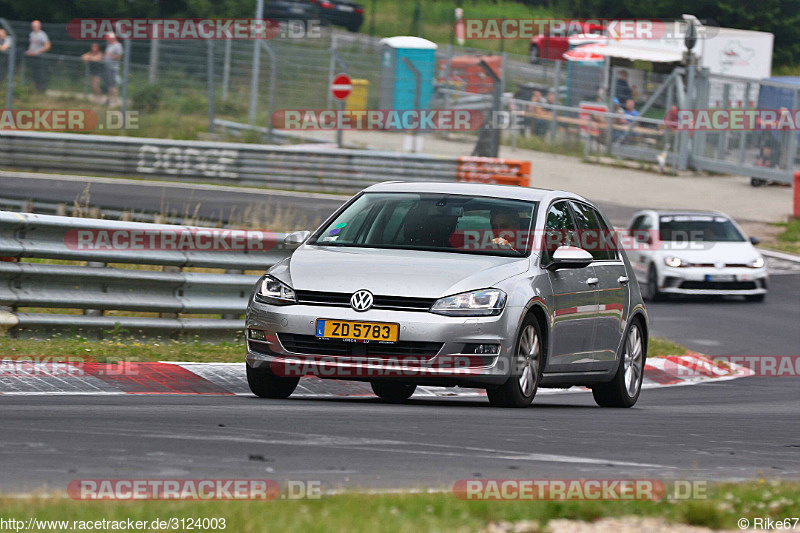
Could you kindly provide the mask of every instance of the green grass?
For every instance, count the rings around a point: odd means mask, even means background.
[[[73,335],[55,335],[45,340],[19,339],[0,337],[0,354],[20,356],[76,356],[90,358],[99,362],[136,361],[228,362],[244,362],[245,350],[244,341],[228,342],[214,344],[166,339],[154,339],[147,342],[132,340],[123,331],[115,332],[111,331],[107,333],[110,339],[99,341]]]
[[[648,357],[654,357],[674,355],[683,355],[690,351],[687,348],[679,344],[664,338],[658,337],[652,337],[648,339]]]
[[[789,253],[800,254],[800,218],[792,217],[787,222],[776,224],[785,229],[779,233],[775,242],[769,243],[769,247],[777,249]]]
[[[100,362],[108,361],[113,362],[122,359],[132,361],[237,362],[243,362],[245,353],[244,341],[227,342],[216,344],[197,342],[187,339],[182,342],[168,339],[155,339],[147,342],[131,338],[125,331],[110,331],[105,334],[110,339],[98,341],[74,335],[56,335],[48,339],[40,340],[0,337],[0,355],[41,356],[88,356]],[[665,339],[655,337],[649,340],[648,357],[654,357],[672,355],[683,355],[688,351],[685,347]]]
[[[421,36],[441,45],[453,43],[452,39],[455,9],[460,4],[464,11],[463,18],[492,19],[546,19],[564,15],[555,15],[555,10],[539,6],[527,6],[519,2],[506,0],[498,0],[494,2],[487,2],[447,0],[438,0],[434,2],[421,2],[422,27]],[[413,20],[417,0],[394,0],[376,2],[375,34],[383,37],[388,36],[414,34]],[[468,40],[464,46],[499,51],[503,45],[507,53],[528,54],[529,41],[524,39],[509,40],[504,41],[496,40]],[[365,10],[365,19],[360,31],[366,33],[370,32],[371,12],[372,2],[363,2]]]
[[[758,481],[739,484],[709,485],[708,499],[684,500],[663,500],[658,502],[604,501],[547,502],[543,501],[468,501],[457,499],[446,486],[444,492],[433,494],[374,494],[347,493],[314,500],[253,502],[239,501],[184,502],[178,501],[98,502],[49,497],[15,498],[0,498],[0,518],[23,520],[34,517],[40,520],[147,520],[177,518],[225,518],[227,531],[242,533],[270,531],[340,532],[466,532],[483,530],[490,522],[531,520],[539,522],[541,532],[550,520],[561,518],[590,521],[605,517],[633,516],[660,517],[673,522],[713,528],[737,529],[737,519],[742,518],[769,517],[773,519],[796,516],[800,498],[800,482]]]

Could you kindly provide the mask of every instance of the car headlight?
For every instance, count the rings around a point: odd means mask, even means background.
[[[672,268],[687,267],[691,264],[687,262],[678,257],[666,257],[664,260],[665,265]]]
[[[759,257],[748,264],[749,267],[754,268],[763,268],[765,265],[765,261],[763,257],[759,256]]]
[[[294,290],[290,287],[272,276],[267,275],[259,282],[256,294],[257,299],[267,303],[279,305],[287,305],[296,303],[296,296]]]
[[[498,289],[485,289],[462,293],[440,299],[435,302],[430,310],[433,313],[450,316],[490,316],[499,315],[502,311],[506,302],[506,294],[502,291]]]

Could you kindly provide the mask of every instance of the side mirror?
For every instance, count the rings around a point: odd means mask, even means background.
[[[311,232],[306,230],[298,231],[288,234],[284,239],[284,244],[291,245],[297,245],[301,244],[307,240],[311,234]]]
[[[593,259],[592,255],[587,251],[580,248],[569,246],[561,246],[553,253],[551,262],[547,269],[553,271],[565,268],[584,268],[588,266],[592,263]]]
[[[752,236],[749,239],[750,243],[754,245],[758,245],[761,241],[758,237]]]

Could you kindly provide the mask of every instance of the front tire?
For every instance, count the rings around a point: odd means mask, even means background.
[[[541,376],[543,347],[542,349],[540,327],[534,316],[528,315],[523,322],[515,346],[511,375],[505,383],[499,387],[487,390],[487,394],[490,404],[495,407],[529,407],[538,389]]]
[[[655,267],[651,264],[649,268],[646,286],[647,300],[654,302],[661,301],[664,299],[664,294],[659,290],[658,283],[658,276]]]
[[[764,302],[766,295],[767,294],[757,294],[753,295],[746,295],[744,299],[748,302]]]
[[[646,358],[646,343],[643,337],[641,328],[638,321],[634,321],[628,329],[625,340],[621,349],[620,360],[617,372],[611,382],[592,386],[593,396],[597,404],[602,407],[630,408],[637,402],[640,393],[644,374],[644,369]]]
[[[247,375],[247,379],[250,390],[257,396],[262,398],[279,399],[284,399],[289,397],[295,390],[299,382],[300,377],[284,377],[275,375],[268,368],[261,369],[253,368],[248,364],[246,365]]]
[[[371,383],[371,386],[374,393],[383,400],[390,403],[402,403],[409,399],[415,391],[417,385],[401,383],[376,381]]]

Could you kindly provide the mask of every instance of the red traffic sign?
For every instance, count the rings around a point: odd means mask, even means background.
[[[346,74],[339,74],[335,76],[330,87],[331,93],[333,97],[339,100],[343,100],[347,98],[352,91],[352,85],[351,78]]]

